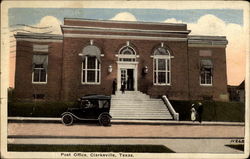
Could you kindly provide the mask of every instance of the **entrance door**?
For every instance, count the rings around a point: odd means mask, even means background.
[[[129,62],[124,62],[118,61],[117,76],[117,90],[119,91],[121,90],[122,82],[124,81],[126,82],[125,89],[125,90],[130,91],[137,91],[137,66],[138,62],[133,62],[127,63]]]
[[[120,80],[121,86],[124,81],[127,82],[127,69],[123,69],[125,68],[121,69],[121,82]],[[125,91],[127,89],[126,85],[125,87]]]
[[[121,71],[121,86],[122,84],[125,80],[126,85],[125,86],[125,90],[131,91],[134,90],[134,69],[128,69],[122,68]]]
[[[130,91],[134,90],[134,70],[132,69],[127,69],[127,90],[131,90]]]

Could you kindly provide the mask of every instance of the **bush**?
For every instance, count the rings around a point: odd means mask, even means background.
[[[73,107],[74,103],[72,102],[8,102],[8,116],[31,117],[59,117],[65,111],[66,111],[68,107]],[[244,122],[245,114],[245,108],[244,103],[236,102],[228,102],[206,101],[202,101],[203,105],[203,121],[217,121],[240,122]],[[190,121],[190,112],[191,106],[194,102],[197,106],[198,101],[170,101],[174,108],[179,114],[179,119],[182,121]]]
[[[74,103],[72,102],[9,102],[8,105],[8,116],[30,117],[60,117],[60,116],[63,112],[67,110],[68,107],[72,107]]]
[[[8,101],[11,101],[12,102],[14,98],[14,88],[9,87],[8,90]]]
[[[244,103],[238,102],[228,102],[208,101],[202,101],[203,107],[203,111],[202,120],[207,121],[219,121],[238,122],[244,122],[245,114],[245,107]],[[199,101],[170,101],[175,110],[179,113],[179,119],[183,121],[190,121],[190,112],[191,106],[193,103],[197,106]]]

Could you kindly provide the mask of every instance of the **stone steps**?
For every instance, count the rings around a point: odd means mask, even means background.
[[[149,97],[149,96],[138,91],[128,91],[123,94],[120,92],[116,92],[116,95],[112,95],[110,113],[114,120],[115,119],[122,119],[126,120],[127,119],[148,120],[172,120],[173,118],[164,103],[161,99],[153,99]]]

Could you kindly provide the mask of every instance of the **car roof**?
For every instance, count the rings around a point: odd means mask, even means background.
[[[108,100],[112,98],[110,96],[100,95],[88,95],[81,97],[82,100],[87,99],[104,99]]]

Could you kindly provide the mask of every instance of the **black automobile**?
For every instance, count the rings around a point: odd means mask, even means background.
[[[88,95],[78,99],[74,107],[75,108],[68,108],[66,112],[62,113],[61,118],[62,116],[62,123],[65,125],[72,125],[74,121],[79,120],[98,120],[100,124],[101,125],[106,126],[110,125],[111,118],[112,118],[110,114],[109,115],[110,105],[111,96],[99,95]]]

